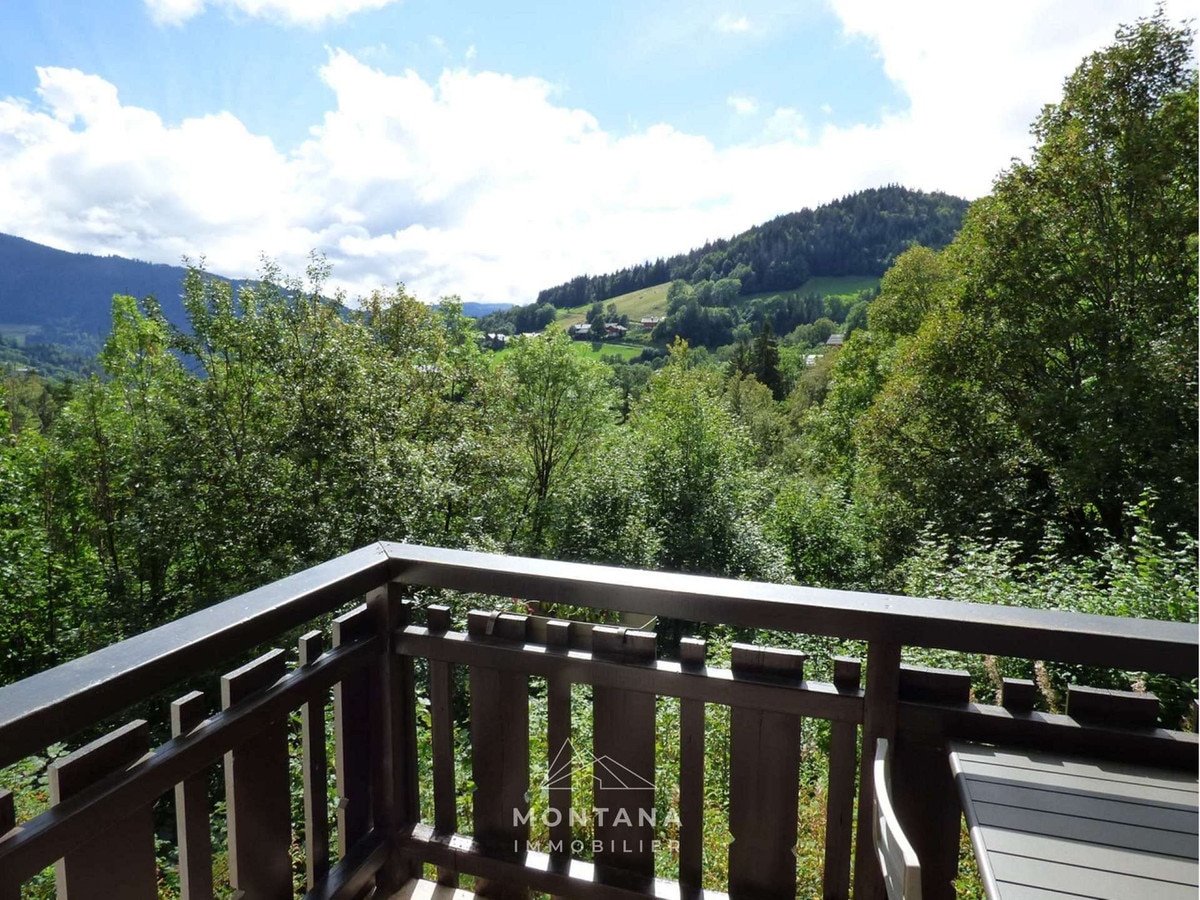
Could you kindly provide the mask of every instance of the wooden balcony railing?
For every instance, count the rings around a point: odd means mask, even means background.
[[[8,765],[214,671],[364,597],[365,603],[333,620],[330,649],[319,629],[300,635],[294,668],[276,648],[220,677],[220,711],[195,690],[170,704],[171,737],[154,748],[146,720],[124,724],[50,766],[50,809],[17,824],[12,796],[0,793],[0,900],[16,900],[22,884],[53,864],[59,897],[157,897],[154,805],[173,793],[182,896],[201,899],[214,895],[209,774],[223,761],[230,884],[247,899],[293,896],[292,833],[302,829],[308,898],[389,896],[431,865],[448,885],[469,874],[481,896],[523,895],[531,891],[582,897],[698,896],[701,886],[704,768],[718,761],[706,751],[705,704],[730,707],[728,894],[733,897],[794,897],[802,721],[829,721],[827,816],[821,884],[826,898],[880,898],[882,888],[871,843],[869,764],[879,737],[892,741],[895,805],[921,860],[925,897],[953,898],[961,815],[945,749],[951,739],[1018,745],[1195,771],[1199,757],[1196,735],[1160,729],[1153,695],[1071,688],[1066,716],[1034,711],[1031,683],[1005,682],[1001,707],[973,703],[967,673],[902,666],[902,648],[921,647],[1196,677],[1200,647],[1194,625],[792,587],[500,556],[384,543],[359,550],[0,690],[0,766]],[[707,666],[703,641],[683,639],[676,659],[659,659],[654,634],[633,629],[541,621],[510,613],[472,611],[458,632],[446,606],[415,608],[408,597],[422,587],[645,614],[672,619],[865,641],[865,684],[856,658],[829,661],[830,683],[806,680],[804,653],[735,644],[728,668]],[[678,755],[678,882],[664,882],[655,871],[656,702],[662,696],[679,698]],[[466,686],[471,770],[471,823],[458,821],[455,692]],[[569,774],[573,765],[592,766],[594,819],[587,853],[578,853]],[[547,760],[530,760],[530,678],[545,679]],[[327,821],[326,705],[333,690],[337,811],[335,866]],[[593,742],[582,748],[572,721],[571,686],[589,684]],[[293,814],[288,718],[298,709],[303,815]],[[429,783],[419,783],[418,734],[429,727]],[[545,846],[529,847],[530,823],[545,825]],[[421,799],[432,791],[432,821],[422,820]]]

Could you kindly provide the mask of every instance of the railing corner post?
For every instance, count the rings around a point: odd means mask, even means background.
[[[956,895],[954,883],[958,868],[961,806],[949,762],[947,740],[943,730],[917,732],[907,729],[902,717],[897,724],[893,757],[893,798],[896,809],[921,863],[922,896],[927,900],[954,900]],[[950,706],[965,706],[970,700],[971,683],[969,673],[961,670],[942,670],[903,666],[900,673],[899,698],[901,702],[919,702]]]
[[[411,603],[407,586],[397,582],[390,582],[367,594],[367,606],[380,639],[381,652],[376,715],[379,723],[378,746],[378,766],[374,778],[374,826],[385,830],[393,846],[398,834],[416,823],[419,818],[419,807],[413,662],[411,658],[394,653],[394,632],[408,625],[411,619]],[[393,849],[377,877],[377,887],[384,896],[396,891],[408,880],[420,874],[419,866],[407,860]]]
[[[16,817],[14,796],[10,791],[0,788],[0,838],[16,826]],[[13,879],[4,878],[3,872],[0,872],[0,900],[20,900],[21,888],[20,883]]]

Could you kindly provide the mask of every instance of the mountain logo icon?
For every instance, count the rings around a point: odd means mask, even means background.
[[[547,775],[538,787],[538,791],[569,790],[575,773],[581,771],[591,775],[597,787],[608,790],[654,791],[654,783],[608,755],[597,757],[585,750],[575,748],[569,738],[560,748],[549,765]]]

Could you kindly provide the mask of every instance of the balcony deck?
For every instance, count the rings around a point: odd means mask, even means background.
[[[896,809],[920,858],[926,898],[953,898],[962,814],[946,751],[952,740],[1002,744],[1196,772],[1197,735],[1160,728],[1154,695],[1071,688],[1064,715],[1036,710],[1032,683],[1006,681],[998,706],[974,702],[968,673],[903,666],[904,647],[930,648],[1197,678],[1197,626],[677,575],[379,543],[0,689],[0,766],[8,765],[183,685],[203,685],[221,670],[218,712],[204,692],[190,691],[171,703],[171,737],[153,738],[150,724],[138,719],[109,732],[50,767],[51,809],[17,824],[12,796],[0,793],[0,900],[18,897],[20,885],[53,864],[60,897],[156,897],[154,804],[172,795],[183,897],[214,895],[210,776],[219,764],[224,774],[229,882],[245,898],[293,896],[292,833],[302,833],[307,897],[471,896],[450,893],[468,875],[478,896],[691,897],[702,894],[705,768],[728,765],[728,881],[717,888],[735,898],[796,897],[797,804],[803,728],[814,719],[829,723],[825,842],[820,863],[823,897],[877,900],[883,896],[868,822],[872,789],[867,772],[879,737],[892,742]],[[445,606],[415,607],[410,597],[422,587],[488,595],[509,609],[515,600],[634,612],[688,622],[807,634],[860,642],[866,658],[810,659],[794,650],[734,644],[727,666],[710,665],[704,641],[687,638],[667,649],[649,632],[478,610],[456,619]],[[676,870],[664,881],[651,844],[664,833],[652,820],[657,748],[656,704],[661,697],[677,698],[679,766]],[[534,759],[530,747],[530,683],[545,695],[545,744],[592,768],[594,811],[588,852],[577,852],[570,817],[572,790],[552,759]],[[728,756],[706,747],[705,709],[716,704],[731,710]],[[365,602],[333,620],[331,632],[306,631],[292,654],[261,649],[360,600]],[[580,746],[570,698],[578,684],[589,690],[590,746]],[[471,821],[459,821],[460,746],[470,746]],[[337,816],[332,832],[325,812],[330,771],[336,772]],[[326,751],[326,708],[333,692],[333,759]],[[545,847],[528,844],[536,806]]]
[[[410,881],[400,890],[387,900],[474,900],[475,894],[465,890],[438,884],[423,879]]]

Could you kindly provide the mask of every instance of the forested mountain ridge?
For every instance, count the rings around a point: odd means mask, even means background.
[[[187,269],[181,266],[151,263],[114,256],[98,256],[60,250],[7,234],[0,234],[0,332],[17,325],[33,333],[39,342],[79,345],[82,335],[102,338],[111,331],[112,299],[114,295],[155,296],[169,322],[182,326],[188,322],[181,297]]]
[[[912,190],[896,184],[854,193],[821,206],[786,214],[730,238],[708,243],[689,252],[597,276],[582,275],[538,293],[537,304],[550,303],[560,309],[593,303],[678,278],[694,282],[732,277],[740,279],[743,294],[796,289],[812,276],[882,275],[901,252],[914,243],[940,250],[950,242],[961,226],[969,201],[944,193]]]
[[[8,234],[0,234],[0,336],[40,344],[54,344],[92,357],[112,328],[112,301],[114,296],[155,297],[168,323],[187,329],[189,321],[182,299],[187,267],[152,263],[115,256],[102,256],[64,251]],[[511,306],[505,303],[463,303],[461,312],[473,318]],[[216,275],[236,288],[250,282]]]

